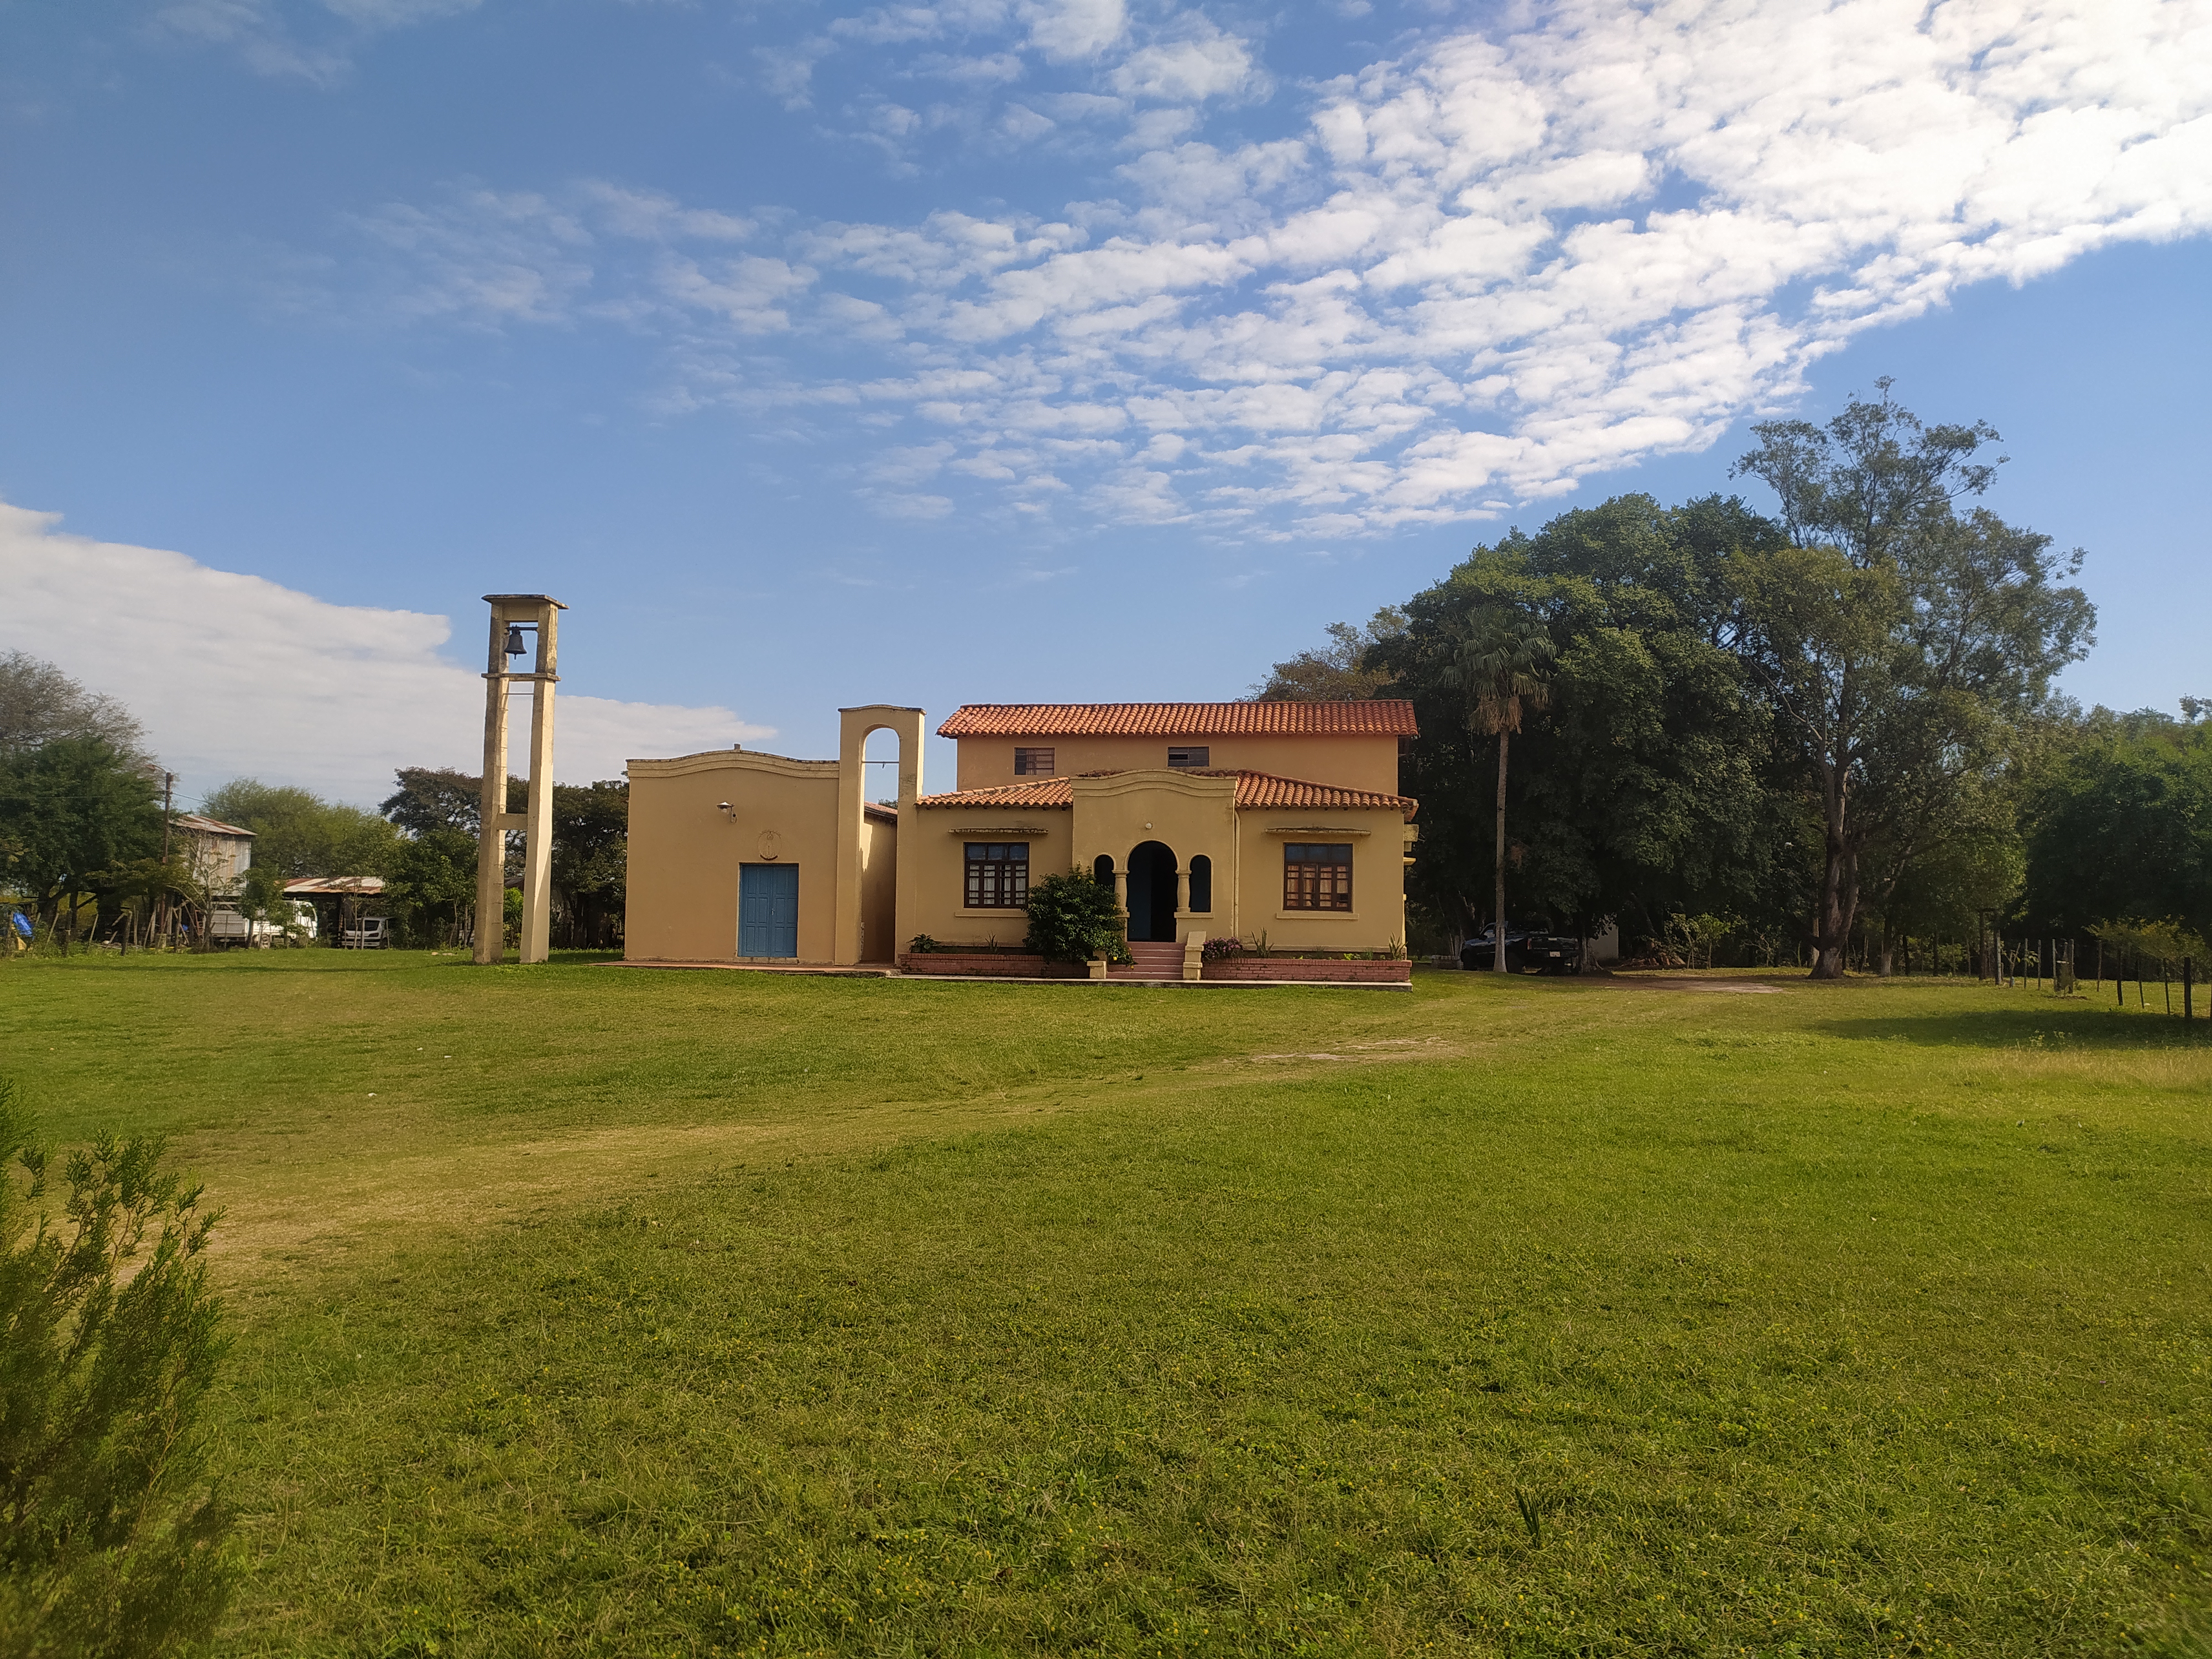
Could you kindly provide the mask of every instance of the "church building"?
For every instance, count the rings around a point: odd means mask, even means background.
[[[1116,890],[1139,968],[1197,978],[1201,941],[1230,940],[1291,978],[1401,978],[1406,932],[1404,884],[1417,804],[1396,793],[1400,744],[1416,732],[1407,702],[966,705],[937,728],[957,744],[956,787],[936,795],[921,793],[922,710],[878,705],[842,710],[839,759],[808,762],[737,749],[631,763],[627,957],[641,962],[898,965],[909,972],[1017,973],[1043,969],[1019,954],[1030,882],[1073,869]],[[896,805],[867,800],[862,752],[870,733],[887,728],[899,739]]]

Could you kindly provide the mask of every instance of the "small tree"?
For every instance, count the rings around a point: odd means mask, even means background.
[[[1078,869],[1047,877],[1030,888],[1025,908],[1030,921],[1026,947],[1051,961],[1083,962],[1099,956],[1120,957],[1127,919],[1111,886],[1099,882],[1089,872]]]
[[[44,1214],[48,1161],[10,1085],[0,1081],[0,1651],[29,1659],[161,1654],[210,1634],[228,1596],[231,1567],[220,1547],[228,1518],[203,1480],[204,1444],[198,1420],[222,1352],[219,1304],[208,1289],[204,1249],[216,1215],[198,1211],[198,1194],[161,1168],[159,1141],[103,1138],[67,1160],[62,1221]]]

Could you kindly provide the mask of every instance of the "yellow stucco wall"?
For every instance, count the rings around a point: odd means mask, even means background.
[[[1234,810],[1235,781],[1155,769],[1073,781],[1073,808],[926,808],[911,813],[913,891],[902,896],[900,948],[919,932],[948,945],[1013,944],[1024,937],[1027,921],[1019,911],[971,910],[964,907],[964,848],[969,841],[1027,841],[1032,881],[1074,866],[1088,872],[1101,853],[1112,857],[1117,877],[1126,878],[1130,854],[1139,843],[1155,840],[1171,848],[1181,878],[1176,933],[1254,939],[1265,932],[1272,949],[1376,951],[1404,942],[1404,856],[1409,828],[1396,811]],[[1353,911],[1283,913],[1283,845],[1302,840],[1349,842],[1353,848]],[[1202,854],[1213,862],[1212,908],[1204,914],[1189,911],[1188,875],[1192,859]]]
[[[1238,936],[1250,941],[1264,932],[1271,950],[1373,951],[1405,944],[1404,860],[1408,827],[1396,811],[1358,811],[1288,809],[1240,814],[1241,850],[1237,896]],[[1284,846],[1295,842],[1349,842],[1352,848],[1352,912],[1283,911]]]
[[[1234,778],[1204,778],[1158,767],[1104,777],[1074,780],[1076,862],[1089,871],[1102,853],[1113,858],[1120,897],[1127,903],[1126,880],[1131,851],[1145,842],[1159,842],[1173,852],[1179,877],[1176,937],[1183,938],[1193,929],[1210,934],[1234,932],[1237,831]],[[1213,866],[1213,907],[1205,915],[1189,912],[1188,873],[1194,856],[1209,857]]]
[[[963,738],[957,740],[957,787],[962,790],[997,787],[1024,781],[1013,774],[1015,748],[1047,746],[1054,750],[1054,775],[1073,776],[1092,771],[1166,769],[1168,747],[1206,746],[1209,769],[1247,769],[1378,793],[1398,792],[1398,739],[1394,737],[1256,735],[1178,738]]]
[[[1071,811],[1066,808],[1012,809],[909,808],[900,830],[907,850],[909,890],[901,894],[898,948],[905,951],[914,936],[923,933],[947,945],[1018,945],[1027,933],[1027,916],[1020,909],[969,909],[965,908],[965,848],[968,842],[1027,842],[1032,882],[1069,867]]]
[[[739,866],[754,862],[796,863],[799,868],[798,960],[826,963],[832,958],[839,763],[804,761],[733,750],[629,763],[630,782],[625,957],[638,961],[704,962],[736,959]],[[887,854],[896,845],[896,826],[880,824],[878,848]],[[876,864],[891,867],[896,859],[883,856]],[[734,817],[717,804],[730,801]]]

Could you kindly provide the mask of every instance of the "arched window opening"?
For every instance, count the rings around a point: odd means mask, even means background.
[[[864,799],[871,803],[895,807],[898,805],[900,749],[897,732],[887,727],[878,727],[864,738],[862,767]]]
[[[1188,872],[1188,908],[1192,913],[1205,914],[1211,912],[1211,886],[1212,869],[1210,857],[1198,854],[1191,860]]]
[[[1093,868],[1093,878],[1097,884],[1109,890],[1114,888],[1115,877],[1115,864],[1111,855],[1102,854],[1095,860]]]

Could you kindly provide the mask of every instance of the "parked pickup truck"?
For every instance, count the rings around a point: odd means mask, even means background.
[[[1509,929],[1505,934],[1507,971],[1556,975],[1579,974],[1582,965],[1582,940],[1573,937]],[[1459,956],[1463,969],[1487,970],[1494,967],[1493,929],[1486,929],[1482,934],[1464,943]]]

